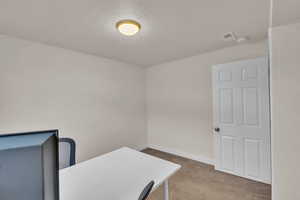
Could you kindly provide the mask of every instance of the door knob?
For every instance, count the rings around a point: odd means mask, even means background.
[[[220,128],[217,127],[215,128],[214,129],[215,132],[220,132]]]

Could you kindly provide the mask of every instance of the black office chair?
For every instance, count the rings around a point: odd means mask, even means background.
[[[150,193],[154,185],[154,181],[152,181],[147,185],[146,186],[140,195],[138,199],[139,200],[146,200]]]
[[[75,165],[76,161],[75,159],[76,149],[76,145],[74,140],[70,138],[60,138],[59,141],[59,168],[61,169],[69,167],[73,165]]]

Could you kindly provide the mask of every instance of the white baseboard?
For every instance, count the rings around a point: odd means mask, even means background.
[[[182,157],[190,159],[196,161],[211,165],[214,165],[215,161],[211,159],[203,156],[200,156],[184,152],[173,149],[167,148],[157,145],[149,144],[148,147],[154,149],[164,152],[176,155]]]

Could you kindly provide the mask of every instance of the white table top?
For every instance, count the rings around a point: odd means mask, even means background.
[[[78,164],[69,168],[64,169],[60,171],[60,200],[137,200],[144,187],[152,180],[156,182],[153,190],[175,173],[181,166],[125,147],[95,158]]]

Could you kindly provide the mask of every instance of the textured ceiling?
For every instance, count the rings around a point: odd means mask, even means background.
[[[205,52],[235,45],[231,42],[225,42],[221,39],[224,33],[233,31],[242,36],[247,35],[254,41],[266,38],[269,22],[269,0],[168,0],[20,0],[0,0],[0,33],[49,44],[97,55],[143,66],[148,66]],[[128,37],[121,35],[116,31],[115,24],[119,19],[135,19],[143,25],[140,33],[133,37]]]

